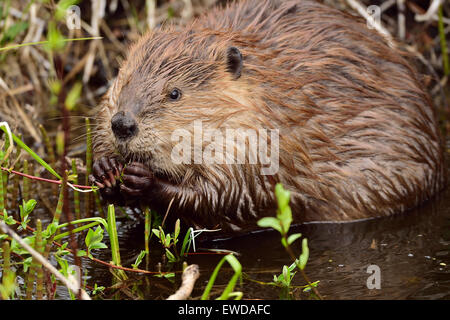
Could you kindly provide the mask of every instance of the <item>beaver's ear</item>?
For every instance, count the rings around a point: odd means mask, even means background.
[[[239,78],[240,77],[243,64],[243,58],[241,52],[235,47],[229,47],[227,50],[226,60],[227,66],[227,71],[230,72],[235,80]]]

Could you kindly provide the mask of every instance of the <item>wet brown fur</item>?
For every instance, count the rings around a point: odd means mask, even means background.
[[[95,141],[96,158],[120,152],[125,158],[144,162],[156,173],[172,182],[148,195],[153,206],[164,212],[172,199],[171,214],[180,216],[194,225],[211,228],[217,225],[226,230],[256,227],[256,218],[274,214],[273,184],[281,181],[291,192],[291,203],[296,221],[343,221],[394,214],[415,207],[442,189],[445,177],[440,134],[430,100],[417,75],[400,51],[391,48],[379,34],[367,28],[364,21],[312,1],[268,1],[250,0],[216,9],[183,28],[168,26],[145,35],[133,46],[114,83],[102,101],[99,127]],[[259,175],[259,166],[246,164],[240,165],[174,165],[169,157],[174,143],[170,141],[170,134],[177,128],[191,129],[193,120],[203,120],[203,126],[215,128],[271,128],[280,130],[280,171],[271,177]],[[139,135],[125,145],[117,143],[110,128],[111,117],[119,110],[131,111],[139,125]],[[231,46],[238,47],[244,58],[241,76],[237,80],[226,70],[226,50]],[[178,102],[167,101],[167,92],[175,87],[184,93]]]

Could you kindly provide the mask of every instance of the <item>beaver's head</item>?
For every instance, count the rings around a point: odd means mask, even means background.
[[[214,34],[187,32],[180,33],[173,30],[168,32],[151,33],[143,38],[131,48],[130,52],[107,96],[109,110],[106,122],[110,125],[104,126],[108,133],[102,135],[113,141],[114,148],[128,161],[137,161],[147,164],[153,172],[178,183],[189,173],[206,175],[206,171],[217,172],[217,168],[208,167],[194,159],[194,148],[202,147],[191,141],[191,164],[179,163],[173,159],[174,149],[180,141],[180,130],[191,133],[194,140],[194,121],[201,124],[204,133],[210,130],[230,128],[247,128],[253,117],[257,117],[256,107],[260,102],[260,96],[243,74],[244,57],[240,50],[229,40],[218,40]]]

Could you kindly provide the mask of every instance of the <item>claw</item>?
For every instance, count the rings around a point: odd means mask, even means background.
[[[101,157],[94,162],[93,169],[93,174],[94,180],[91,182],[102,188],[106,187],[111,188],[116,186],[117,180],[120,176],[121,171],[124,166],[115,158]]]

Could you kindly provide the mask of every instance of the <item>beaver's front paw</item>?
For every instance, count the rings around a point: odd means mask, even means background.
[[[133,197],[141,197],[146,195],[152,186],[154,181],[154,176],[152,172],[148,167],[141,163],[135,162],[127,165],[123,171],[122,179],[123,183],[119,186],[122,193],[128,196]]]
[[[102,157],[102,158],[95,160],[93,166],[93,174],[89,176],[89,181],[91,185],[95,185],[100,188],[100,193],[103,199],[109,202],[113,202],[118,204],[123,202],[120,195],[120,190],[118,182],[123,166],[119,161],[115,158]]]
[[[123,166],[116,158],[102,157],[94,161],[93,168],[93,174],[89,176],[89,180],[91,184],[97,185],[100,189],[107,188],[113,188],[120,176]]]

